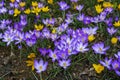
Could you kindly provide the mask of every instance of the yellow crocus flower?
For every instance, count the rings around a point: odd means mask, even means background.
[[[14,0],[9,0],[13,3],[16,1]]]
[[[109,2],[103,2],[103,7],[107,8],[112,7],[113,7],[113,4]]]
[[[44,7],[42,9],[43,12],[48,12],[49,10],[48,6]]]
[[[41,10],[41,8],[35,7],[33,7],[32,12],[33,14],[34,12],[37,16]]]
[[[55,34],[56,33],[56,29],[54,28],[53,27],[52,33]]]
[[[95,70],[97,73],[101,73],[104,69],[104,68],[105,67],[100,64],[93,64],[93,66]]]
[[[30,12],[30,9],[27,9],[23,12],[26,14],[30,14],[31,10]]]
[[[120,27],[120,20],[116,22],[115,21],[113,25],[116,27]]]
[[[26,61],[27,65],[27,66],[31,66],[33,71],[34,69],[34,60],[36,56],[35,53],[30,53],[28,56],[29,59],[31,59]]]
[[[31,3],[33,4],[32,5],[33,7],[37,7],[38,6],[38,2],[36,1]]]
[[[120,11],[120,5],[119,3],[118,8]]]
[[[97,13],[101,13],[103,11],[103,7],[102,9],[101,4],[100,6],[99,4],[95,6],[95,8],[97,12]]]
[[[16,16],[20,14],[22,12],[20,11],[16,8],[14,10],[14,16]]]
[[[25,2],[21,2],[19,3],[20,7],[24,7],[26,3]]]
[[[53,4],[53,0],[48,0],[46,1],[50,4]]]
[[[34,25],[36,30],[38,31],[43,29],[44,26],[40,24],[38,25]]]
[[[93,35],[89,35],[88,37],[88,41],[91,42],[95,39],[95,36]]]
[[[97,0],[97,2],[103,2],[105,0]]]
[[[118,38],[114,37],[111,39],[111,43],[114,44],[116,44],[118,40]]]
[[[30,58],[35,58],[35,56],[36,58],[35,53],[31,53],[28,55],[28,58],[32,59]]]

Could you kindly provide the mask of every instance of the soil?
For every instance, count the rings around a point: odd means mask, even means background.
[[[0,47],[0,80],[36,80],[35,75],[34,77],[34,73],[39,79],[39,75],[36,73],[31,71],[31,67],[27,67],[26,64],[26,62],[25,62],[27,58],[26,57],[22,57],[22,61],[20,61],[20,59],[19,55],[20,55],[18,50],[15,51],[14,49],[14,51],[12,55],[11,56],[11,52],[10,48],[6,47]],[[96,76],[95,78],[96,74],[93,69],[94,68],[90,68],[89,65],[85,64],[85,63],[86,62],[80,63],[85,65],[81,67],[80,67],[79,63],[77,66],[77,64],[75,65],[76,67],[71,69],[71,73],[70,73],[72,77],[73,80],[96,80],[97,77]],[[66,76],[65,77],[65,74],[63,77],[64,71],[64,70],[60,72],[55,76],[57,77],[46,79],[49,80],[67,80],[67,78],[66,77],[68,74],[69,77],[68,72],[67,74]],[[47,70],[46,72],[43,72],[43,77],[44,79],[50,75],[52,74]],[[50,63],[48,69],[51,69]]]

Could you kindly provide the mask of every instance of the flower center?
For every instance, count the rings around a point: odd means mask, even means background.
[[[40,66],[39,69],[42,70],[43,68],[44,67]]]

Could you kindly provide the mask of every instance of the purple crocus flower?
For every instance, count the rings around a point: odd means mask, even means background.
[[[116,60],[115,59],[112,63],[112,67],[115,71],[120,69],[120,62],[119,62]]]
[[[56,34],[50,34],[50,39],[51,37],[52,41],[54,41],[60,37]]]
[[[36,37],[36,38],[40,38],[42,36],[40,31],[36,31],[35,29],[34,34]]]
[[[68,25],[69,24],[73,22],[72,18],[68,17],[65,19],[65,21]]]
[[[91,22],[91,21],[90,17],[84,17],[83,22],[85,24],[90,24]]]
[[[78,53],[75,48],[75,46],[69,46],[67,49],[69,57],[70,55],[74,55]]]
[[[49,62],[45,62],[41,59],[40,61],[36,60],[34,60],[34,66],[37,71],[35,72],[40,73],[46,70],[48,63]]]
[[[13,8],[14,7],[14,3],[9,3],[10,7]]]
[[[99,60],[101,61],[99,61],[100,63],[101,64],[106,67],[110,70],[111,70],[111,68],[112,58],[108,59],[107,56],[104,61]]]
[[[109,8],[105,8],[105,11],[108,13],[112,13],[113,9],[112,7],[107,7]]]
[[[19,8],[19,6],[18,2],[14,2],[14,6],[15,8]]]
[[[65,11],[66,10],[69,8],[70,8],[67,4],[66,2],[62,1],[58,2],[59,5],[61,10]]]
[[[7,8],[3,7],[1,8],[0,9],[0,14],[5,14],[7,12]]]
[[[57,54],[58,51],[57,50],[51,51],[53,50],[49,50],[49,57],[53,59],[52,60],[54,63],[56,59],[57,61],[59,58]]]
[[[9,15],[13,15],[14,14],[14,10],[9,10],[8,14],[9,12]]]
[[[26,44],[30,47],[32,47],[36,42],[36,40],[34,39],[26,39]]]
[[[2,38],[4,39],[1,41],[6,42],[7,42],[7,46],[12,42],[14,41],[14,35],[9,33],[5,32]]]
[[[117,31],[118,30],[113,27],[109,28],[107,28],[108,33],[111,35],[112,35],[117,32]]]
[[[99,18],[99,14],[98,16],[92,17],[91,18],[91,22],[96,23],[100,22]]]
[[[71,2],[75,2],[75,3],[79,1],[77,0],[71,0]]]
[[[18,1],[18,3],[22,1],[20,0],[16,0],[17,3]]]
[[[114,25],[112,23],[113,19],[114,18],[109,17],[111,18],[109,18],[103,21],[110,27]]]
[[[0,24],[0,29],[4,30],[5,29],[7,28],[6,25],[7,24]]]
[[[62,51],[64,50],[59,50],[57,55],[59,59],[66,59],[70,56],[68,56],[68,51],[66,50]]]
[[[42,36],[45,38],[50,38],[50,30],[48,28],[44,28],[42,31]]]
[[[3,7],[4,5],[4,0],[2,0],[0,3],[0,7]]]
[[[83,32],[88,34],[89,35],[95,35],[97,33],[98,27],[93,27],[95,28],[90,27],[88,28],[82,28],[82,30]]]
[[[7,26],[8,25],[12,23],[12,20],[7,19],[6,22]]]
[[[20,22],[21,26],[25,26],[27,23],[27,16],[25,15],[21,15],[20,18]]]
[[[106,50],[110,49],[109,48],[109,46],[105,47],[104,43],[102,42],[98,43],[97,43],[92,46],[92,48],[96,54],[106,54]]]
[[[14,27],[17,31],[18,30],[22,31],[23,30],[23,26],[20,26],[22,25],[18,22],[16,22],[14,23]]]
[[[33,35],[28,32],[26,32],[25,35],[24,40],[32,38],[30,37]]]
[[[99,20],[102,21],[104,21],[106,17],[107,13],[105,12],[101,12],[99,16]]]
[[[119,77],[120,75],[120,70],[115,70],[115,72]]]
[[[85,44],[81,42],[79,43],[77,43],[76,47],[76,51],[84,53],[85,52],[89,50],[90,49],[86,48],[88,45],[88,43],[85,43]]]
[[[117,15],[115,18],[115,21],[118,21],[119,19],[119,17]]]
[[[49,49],[43,48],[39,48],[39,50],[40,54],[44,56],[48,54],[47,53],[49,52]]]
[[[69,65],[70,67],[71,62],[70,64],[71,60],[69,59],[67,60],[60,60],[58,61],[60,66],[64,68],[65,70]]]
[[[57,28],[57,32],[60,34],[65,31],[68,27],[68,24],[67,23],[63,23]]]
[[[85,17],[85,15],[83,14],[79,14],[77,18],[79,21],[83,21]]]
[[[25,26],[27,24],[27,20],[23,19],[24,20],[20,20],[20,24],[21,26]]]
[[[17,42],[15,44],[21,43],[24,39],[24,33],[22,33],[18,31],[16,33],[17,37],[16,35],[15,39]]]
[[[38,7],[40,8],[44,7],[43,3],[38,3]]]
[[[55,22],[56,22],[55,18],[50,18],[48,22],[50,25],[54,26]]]
[[[120,57],[120,51],[118,51],[118,53],[114,55],[117,59],[118,58]]]
[[[76,8],[79,12],[83,9],[84,5],[80,5],[76,6]]]
[[[48,25],[49,23],[49,19],[47,18],[48,19],[44,19],[41,21],[45,24],[43,25]]]

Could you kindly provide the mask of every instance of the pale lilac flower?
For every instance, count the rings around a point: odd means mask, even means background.
[[[48,63],[49,62],[45,62],[41,59],[40,61],[36,60],[34,60],[34,66],[37,71],[35,72],[40,73],[46,70]]]
[[[53,59],[52,60],[54,63],[56,59],[57,61],[59,58],[57,54],[58,51],[57,50],[51,51],[53,50],[49,50],[49,57]]]
[[[26,39],[26,44],[30,47],[32,47],[36,42],[36,40],[34,39]]]
[[[44,7],[43,3],[38,3],[38,7],[40,8]]]
[[[3,38],[2,42],[3,40],[3,42],[7,42],[7,46],[12,42],[14,41],[14,36],[10,34],[6,33],[4,33]]]
[[[117,31],[118,30],[113,27],[109,28],[107,28],[108,33],[111,35],[112,35],[117,32]]]
[[[79,43],[77,43],[76,47],[76,51],[84,53],[85,52],[89,50],[87,47],[88,45],[88,43],[85,43],[85,44],[81,42]]]
[[[0,15],[1,13],[4,14],[7,12],[7,8],[3,7],[1,8],[0,9]]]
[[[71,2],[75,2],[75,3],[79,1],[77,0],[71,0]]]
[[[76,8],[79,12],[80,11],[83,9],[84,5],[77,5]]]
[[[61,10],[65,11],[66,10],[69,8],[70,8],[67,4],[66,2],[62,1],[58,2],[59,5]]]
[[[18,31],[17,31],[16,35],[17,35],[15,38],[15,40],[18,41],[14,43],[16,44],[21,43],[24,39],[24,33],[22,33]]]
[[[59,65],[65,69],[69,66],[70,66],[71,62],[70,64],[71,60],[69,59],[67,60],[59,60]]]
[[[104,43],[102,42],[98,43],[97,43],[92,46],[92,48],[96,54],[106,54],[106,50],[110,49],[109,48],[109,46],[105,47]]]
[[[83,14],[79,14],[77,18],[79,21],[83,21],[85,17],[85,15]]]
[[[108,59],[107,56],[104,61],[99,60],[101,61],[99,61],[101,65],[102,64],[105,68],[106,67],[110,70],[111,70],[112,58]]]
[[[82,30],[83,32],[88,34],[89,35],[93,35],[97,33],[98,27],[93,27],[95,28],[89,27],[90,28],[86,27],[88,28],[82,28]]]
[[[68,16],[65,20],[66,23],[69,24],[73,22],[73,19],[69,17]]]

